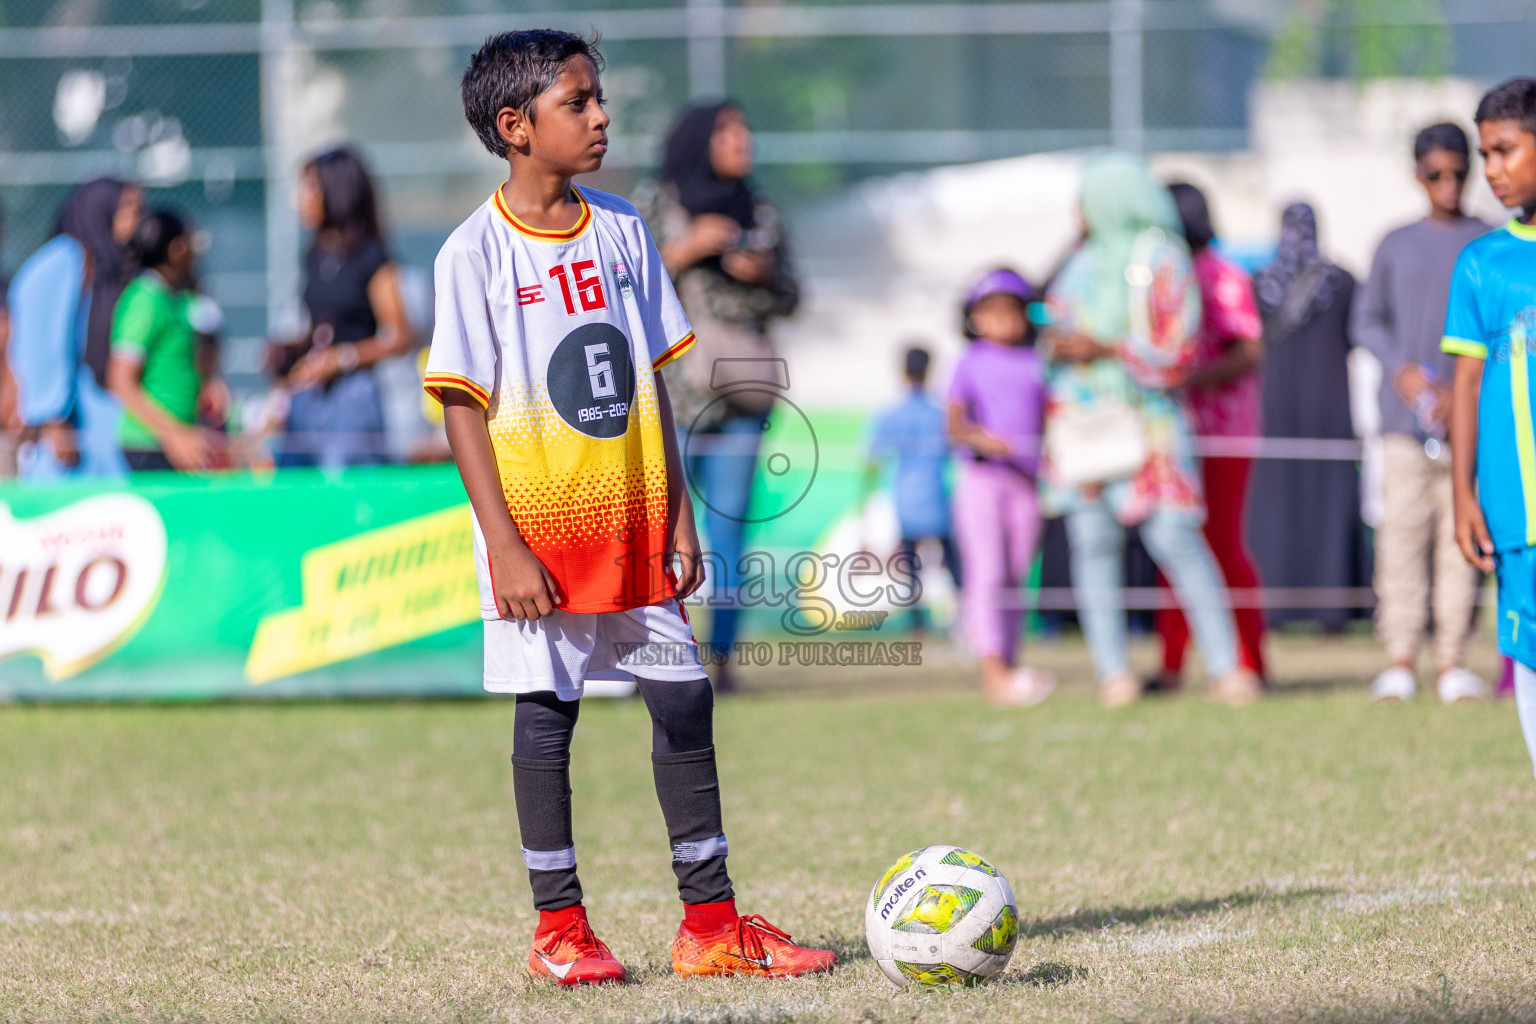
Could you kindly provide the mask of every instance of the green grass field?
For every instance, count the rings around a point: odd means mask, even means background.
[[[1291,639],[1279,643],[1280,694],[1248,710],[1211,706],[1193,695],[1106,713],[1093,702],[1075,643],[1040,649],[1034,657],[1063,671],[1064,691],[1036,710],[997,713],[982,706],[963,667],[940,664],[894,671],[762,669],[748,675],[749,693],[721,705],[717,728],[734,874],[742,904],[806,939],[832,944],[845,962],[830,978],[779,982],[674,979],[666,953],[678,916],[661,820],[651,790],[646,712],[638,702],[590,703],[574,751],[578,847],[593,920],[633,974],[626,987],[570,992],[533,986],[522,973],[533,918],[517,847],[509,762],[511,702],[152,707],[0,707],[0,1019],[669,1021],[684,1022],[1067,1020],[1536,1021],[1536,788],[1511,705],[1370,707],[1361,688],[1377,657],[1368,641]],[[994,860],[1018,892],[1023,934],[1009,970],[982,990],[897,991],[864,954],[861,902],[885,865],[906,850],[936,841],[963,844]]]

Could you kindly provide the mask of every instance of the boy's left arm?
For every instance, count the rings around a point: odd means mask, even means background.
[[[668,486],[668,523],[665,565],[671,567],[675,553],[678,562],[677,575],[674,582],[677,599],[681,601],[695,592],[704,581],[705,577],[691,499],[688,492],[669,396],[661,371],[655,371],[654,376],[659,408],[665,455]]]

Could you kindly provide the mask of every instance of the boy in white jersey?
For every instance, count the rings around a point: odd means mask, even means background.
[[[760,917],[738,915],[728,874],[712,735],[712,694],[681,604],[703,581],[699,546],[667,394],[658,370],[694,344],[690,327],[643,220],[625,199],[571,184],[572,176],[597,170],[608,148],[598,52],[570,33],[537,29],[492,36],[471,60],[461,83],[465,115],[486,147],[509,162],[509,180],[449,237],[436,261],[436,324],[423,384],[444,406],[447,435],[473,509],[476,560],[485,622],[485,687],[517,695],[513,751],[514,783],[523,853],[540,918],[529,959],[529,973],[567,984],[624,980],[626,970],[590,929],[575,868],[569,784],[569,746],[587,673],[600,669],[631,670],[653,719],[653,770],[685,913],[671,950],[677,974],[795,975],[831,969],[835,954],[800,947]]]

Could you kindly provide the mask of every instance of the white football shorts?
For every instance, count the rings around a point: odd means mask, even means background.
[[[685,682],[705,676],[697,645],[685,612],[676,598],[660,603],[619,611],[591,614],[570,613],[558,609],[536,620],[486,619],[484,688],[489,692],[513,694],[554,691],[561,700],[579,699],[584,693],[584,680],[593,672],[618,670],[649,680]]]

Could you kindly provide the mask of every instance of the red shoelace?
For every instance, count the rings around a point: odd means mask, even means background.
[[[792,943],[791,936],[765,920],[761,915],[756,914],[739,917],[736,925],[737,941],[743,952],[749,959],[762,960],[766,952],[759,932],[766,932],[788,943]]]
[[[568,941],[577,947],[582,958],[598,958],[603,956],[602,950],[594,933],[585,919],[578,918],[573,920],[563,929],[554,935],[546,947],[551,950],[557,948],[563,943]]]

